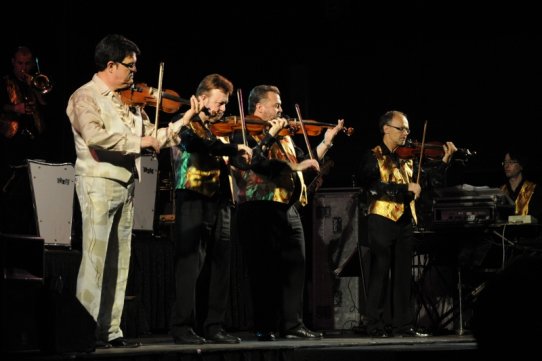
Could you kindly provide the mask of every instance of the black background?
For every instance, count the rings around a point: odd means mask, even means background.
[[[465,165],[456,164],[450,174],[450,183],[497,186],[504,181],[500,164],[507,145],[521,146],[529,151],[531,176],[540,180],[540,137],[541,31],[534,7],[521,2],[478,3],[462,1],[383,1],[327,0],[313,1],[309,7],[293,1],[279,0],[244,6],[236,2],[204,3],[175,2],[154,1],[140,8],[132,1],[102,1],[12,2],[4,9],[0,29],[2,44],[0,57],[3,73],[10,72],[11,53],[18,45],[28,45],[39,59],[41,71],[52,79],[55,89],[48,95],[49,161],[74,161],[73,139],[65,109],[70,94],[90,79],[94,71],[93,57],[95,44],[108,33],[121,33],[137,43],[142,52],[138,60],[136,80],[157,87],[159,62],[165,62],[164,87],[188,98],[205,75],[216,72],[227,76],[246,95],[257,84],[275,84],[281,89],[284,111],[291,116],[295,115],[294,104],[299,103],[304,118],[333,123],[339,118],[345,118],[346,126],[356,128],[353,137],[337,136],[332,152],[336,165],[324,184],[328,187],[351,187],[362,152],[378,143],[381,138],[376,125],[379,116],[387,110],[396,109],[407,113],[412,131],[411,138],[421,140],[424,121],[428,121],[426,141],[452,141],[459,147],[476,151],[478,155]],[[234,95],[226,112],[239,114]],[[171,114],[161,114],[161,121],[166,122]]]

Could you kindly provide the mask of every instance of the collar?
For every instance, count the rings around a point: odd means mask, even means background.
[[[112,95],[114,93],[113,92],[100,77],[98,77],[97,73],[95,73],[91,81],[95,84],[93,85],[97,88],[101,95],[106,96]]]

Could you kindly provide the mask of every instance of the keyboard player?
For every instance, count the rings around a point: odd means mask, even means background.
[[[542,211],[542,191],[539,191],[536,183],[528,179],[524,175],[527,165],[527,158],[522,154],[520,150],[510,148],[505,154],[502,164],[506,181],[500,189],[508,195],[514,201],[515,205],[514,213],[518,216],[530,216],[533,218],[524,217],[526,223],[535,223],[537,220],[542,221],[541,213]]]

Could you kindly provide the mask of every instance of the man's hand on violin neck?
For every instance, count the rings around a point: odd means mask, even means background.
[[[447,141],[443,146],[445,155],[444,153],[444,155],[442,159],[443,162],[448,163],[450,160],[453,154],[457,151],[457,147],[455,146],[453,142]]]
[[[280,130],[284,128],[288,125],[288,121],[285,119],[281,118],[277,118],[270,121],[269,122],[271,125],[269,132],[272,136],[276,136]]]

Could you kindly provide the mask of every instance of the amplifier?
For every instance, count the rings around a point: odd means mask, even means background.
[[[134,200],[134,219],[133,230],[140,230],[153,231],[154,227],[155,206],[156,198],[158,171],[158,159],[150,155],[145,155],[141,157],[141,167],[140,182],[135,181]]]
[[[75,173],[73,164],[69,163],[48,163],[38,160],[32,160],[27,160],[32,194],[33,198],[37,231],[38,235],[43,238],[46,245],[71,247],[71,235],[73,211],[74,185]]]
[[[353,253],[357,255],[359,231],[359,189],[350,188],[346,189],[334,188],[322,189],[314,195],[312,206],[313,224],[311,249],[312,272],[308,283],[307,283],[309,312],[311,312],[312,328],[322,330],[340,330],[350,328],[354,325],[358,325],[360,320],[359,307],[360,281],[358,277],[338,277],[334,271],[348,260]]]

